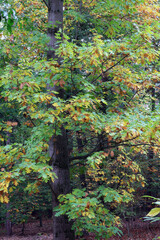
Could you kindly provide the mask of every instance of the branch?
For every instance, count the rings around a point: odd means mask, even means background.
[[[130,141],[134,140],[140,136],[137,136],[129,139],[128,139],[117,142],[110,141],[111,143],[115,143],[116,145],[124,143]]]
[[[92,81],[92,83],[99,79],[102,75],[103,74],[107,73],[107,72],[116,66],[124,59],[130,55],[128,54],[126,55],[118,61],[113,65],[106,70],[102,72],[104,73],[102,73],[96,78]]]
[[[93,150],[87,154],[85,155],[81,155],[73,157],[70,157],[69,160],[71,161],[77,159],[81,160],[79,159],[85,159],[93,154],[96,150],[95,148],[94,150]],[[97,148],[97,150],[98,150],[98,149]]]
[[[130,147],[135,146],[152,146],[153,147],[150,143],[146,144],[148,143],[142,143],[132,144],[128,144],[122,143],[124,144],[119,144],[119,146],[126,146]],[[156,144],[155,143],[154,147],[160,147],[160,145]],[[118,147],[116,146],[111,146],[114,147]]]
[[[78,157],[78,155],[74,157],[70,157],[69,160],[71,161],[76,159],[80,160],[83,159],[81,160],[85,159],[90,156],[95,152],[98,150],[98,151],[102,150],[100,151],[107,149],[113,148],[117,148],[117,146],[126,146],[130,147],[137,146],[151,146],[151,145],[149,142],[148,144],[146,143],[144,143],[130,144],[124,143],[120,143],[122,144],[115,144],[113,147],[113,145],[101,148],[102,149],[98,149],[97,147],[87,154],[85,155],[79,155]],[[74,164],[71,165],[73,166],[77,164],[84,164],[82,163],[77,162]],[[156,147],[160,147],[160,145],[153,145]]]
[[[85,163],[83,162],[77,161],[79,162],[75,162],[71,164],[71,168],[72,167],[79,164],[80,165],[86,166],[85,165]]]
[[[49,180],[47,183],[49,186],[52,192],[55,197],[56,201],[57,200],[57,196],[58,197],[53,189],[52,184]]]
[[[110,70],[116,66],[124,59],[130,55],[129,53],[127,54],[114,64],[106,70],[100,74],[99,73],[98,77],[93,80],[92,83],[96,81],[98,79],[104,74],[108,72]],[[143,45],[141,45],[139,46],[132,50],[136,51],[134,50],[136,50],[141,46]],[[86,77],[86,78],[90,76],[91,74],[90,72]]]
[[[100,150],[102,149],[98,149],[98,145],[96,145],[96,147],[87,154],[83,155],[76,156],[74,157],[70,157],[69,160],[70,161],[77,159],[81,160],[79,159],[85,159],[93,154],[95,151]]]
[[[49,7],[49,6],[46,0],[42,0],[45,4],[47,7],[48,9]]]
[[[79,155],[72,157],[69,158],[69,162],[70,161],[78,159],[79,160],[83,159],[81,160],[85,159],[90,156],[95,152],[97,151],[101,151],[107,149],[114,148],[120,145],[123,145],[123,143],[124,142],[125,145],[125,142],[133,140],[137,138],[138,136],[134,137],[132,139],[128,139],[124,141],[122,142],[117,143],[116,142],[114,146],[112,145],[105,146],[100,148],[99,147],[100,142],[98,142],[98,143],[94,149],[93,149],[88,153],[84,155]]]
[[[96,81],[98,79],[104,74],[113,68],[117,65],[124,59],[130,55],[128,54],[126,55],[122,58],[109,68],[100,74],[99,73],[98,77],[93,80],[92,83]],[[91,75],[91,71],[86,77],[87,78]]]

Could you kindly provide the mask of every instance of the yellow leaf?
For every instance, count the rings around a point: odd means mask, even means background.
[[[86,216],[86,212],[82,212],[82,216]]]
[[[152,217],[153,217],[159,214],[160,212],[160,208],[154,208],[146,215]]]
[[[16,187],[18,184],[17,180],[13,180],[15,181],[13,182]]]
[[[145,183],[143,182],[141,182],[142,187],[145,187]]]
[[[136,180],[136,176],[134,175],[132,175],[132,179],[135,180]]]
[[[27,173],[30,173],[31,171],[30,167],[29,169],[28,167],[26,170]]]
[[[4,196],[4,202],[7,203],[9,202],[9,198],[6,196]]]
[[[129,193],[135,192],[135,189],[134,188],[130,188],[128,189]]]
[[[0,195],[0,202],[3,203],[4,202],[3,197],[4,196]]]
[[[53,107],[58,107],[60,106],[56,103],[52,104]]]
[[[35,110],[36,109],[32,106],[31,105],[30,109],[33,113]]]
[[[6,178],[5,184],[7,188],[8,187],[10,182],[10,178]]]
[[[9,192],[12,192],[13,190],[13,188],[11,186],[9,189]]]

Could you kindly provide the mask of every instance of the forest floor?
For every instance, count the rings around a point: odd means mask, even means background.
[[[25,225],[24,235],[22,235],[22,227],[21,225],[17,225],[13,226],[13,235],[10,237],[6,237],[4,233],[4,229],[1,225],[0,228],[0,240],[51,240],[53,239],[52,234],[52,219],[48,219],[43,221],[43,227],[39,227],[39,221],[32,221],[30,222]],[[154,223],[144,222],[141,220],[138,220],[134,221],[124,222],[122,232],[123,230],[123,236],[119,237],[113,236],[115,237],[110,238],[110,240],[157,240],[160,235],[160,223]],[[94,240],[94,237],[91,233],[90,236],[86,236],[84,240]]]

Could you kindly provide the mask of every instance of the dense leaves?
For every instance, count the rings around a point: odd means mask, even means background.
[[[55,181],[56,177],[48,151],[50,141],[56,142],[57,137],[62,134],[62,129],[66,130],[70,166],[71,184],[73,188],[72,193],[59,196],[60,205],[57,209],[57,215],[67,214],[70,219],[75,221],[73,226],[79,235],[83,229],[89,232],[94,231],[96,224],[97,228],[96,236],[107,238],[119,232],[117,225],[119,221],[116,215],[116,207],[120,209],[123,204],[127,208],[129,200],[138,194],[140,198],[144,185],[148,191],[156,188],[159,183],[158,176],[158,169],[160,138],[159,125],[159,7],[158,1],[131,1],[74,1],[68,0],[64,1],[64,16],[63,29],[56,33],[58,47],[55,48],[55,59],[47,59],[48,45],[50,41],[46,31],[50,26],[47,19],[47,2],[34,0],[22,1],[18,0],[14,1],[10,0],[7,4],[4,0],[1,11],[2,28],[0,48],[0,118],[0,202],[7,203],[13,199],[12,192],[15,187],[20,188],[21,184],[27,183],[26,190],[32,194],[38,192],[42,182],[50,184]],[[25,180],[31,178],[31,182]],[[113,214],[109,211],[113,209]],[[153,188],[148,184],[152,184]]]

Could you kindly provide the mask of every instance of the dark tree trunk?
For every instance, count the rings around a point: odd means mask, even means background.
[[[49,50],[47,54],[48,61],[49,59],[53,59],[56,57],[55,50],[56,49],[58,48],[56,36],[56,33],[61,29],[59,28],[63,29],[63,0],[48,0],[48,20],[49,26],[48,31],[48,35],[50,38],[49,46]]]
[[[154,144],[153,142],[154,140],[151,135],[150,140],[150,145],[151,143],[148,153],[149,163],[148,167],[149,165],[149,169],[151,169],[153,164],[154,154]],[[147,176],[148,174],[148,180],[147,193],[148,195],[152,195],[153,192],[152,187],[153,182],[151,170],[149,170]],[[151,91],[151,98],[152,96],[151,103],[151,112],[154,112],[155,110],[155,88],[152,88]]]
[[[8,202],[6,205],[6,211],[7,209],[6,216],[6,220],[5,224],[6,228],[6,232],[7,236],[11,236],[12,234],[12,224],[10,218],[10,211],[9,213],[10,208],[10,204]],[[7,136],[6,145],[9,145],[11,142],[11,134],[8,132],[7,131]]]
[[[65,194],[69,192],[70,192],[70,180],[69,165],[69,161],[67,147],[67,139],[66,134],[64,129],[63,128],[61,129],[62,135],[56,136],[56,138],[52,137],[49,143],[49,148],[51,158],[52,156],[52,161],[53,171],[56,173],[57,179],[53,182],[51,184],[53,195],[53,208],[57,206],[58,206],[59,203],[57,197],[61,194]],[[68,220],[67,216],[65,216],[55,217],[54,212],[53,215],[53,239],[56,240],[73,240],[74,238],[74,233],[71,229],[72,225]]]
[[[40,227],[44,227],[43,226],[42,216],[40,212],[39,215],[39,219]]]
[[[85,173],[85,166],[83,165],[84,161],[82,162],[82,166],[79,167],[81,167],[80,172],[80,177],[79,175],[80,179],[81,185],[82,188],[86,188],[87,187]],[[81,137],[79,132],[77,132],[77,138],[78,152],[81,153],[83,149],[84,144],[83,143],[82,137]]]
[[[61,194],[66,194],[71,191],[70,186],[69,160],[67,145],[67,137],[65,129],[61,125],[61,135],[56,136],[52,136],[49,142],[49,152],[51,159],[53,170],[57,177],[54,182],[51,183],[51,185],[53,196],[53,208],[59,205],[58,196]],[[55,51],[58,47],[56,38],[56,34],[61,27],[62,30],[63,24],[63,0],[48,0],[48,21],[50,25],[48,31],[48,36],[50,37],[49,50],[47,54],[48,60],[53,59],[57,59],[60,64],[61,59],[57,57]],[[73,240],[75,239],[74,235],[74,231],[71,230],[72,224],[68,220],[67,216],[54,217],[56,216],[53,213],[53,240]],[[49,91],[55,90],[58,97],[63,98],[63,90],[58,87],[51,88],[48,86]]]
[[[25,222],[23,222],[22,225],[22,235],[24,235],[25,226]]]
[[[9,209],[10,207],[8,202],[6,205],[7,212],[6,215],[6,223],[5,221],[6,229],[6,234],[7,236],[11,236],[12,234],[12,225],[10,220],[10,216]]]

